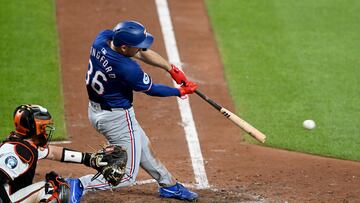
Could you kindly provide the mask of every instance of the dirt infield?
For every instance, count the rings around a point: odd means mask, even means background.
[[[241,131],[226,119],[195,95],[191,95],[190,101],[205,163],[205,169],[212,189],[196,191],[201,195],[199,202],[360,202],[360,163],[325,158],[246,144],[241,137]],[[88,60],[89,48],[94,37],[101,29],[112,28],[119,20],[130,19],[141,21],[155,37],[153,49],[166,56],[159,22],[154,1],[146,0],[105,0],[101,1],[87,0],[56,0],[58,30],[60,35],[61,63],[65,101],[67,129],[71,143],[63,146],[81,150],[92,151],[90,147],[96,148],[106,141],[90,125],[87,119],[87,98],[85,86],[85,76]],[[189,78],[198,82],[201,90],[230,110],[234,109],[227,88],[219,55],[203,1],[185,0],[180,1],[168,0],[181,59],[186,65],[184,69]],[[184,132],[175,98],[156,98],[136,93],[134,104],[138,119],[147,133],[157,154],[170,171],[183,183],[192,185],[194,177]],[[83,202],[171,202],[176,201],[157,198],[157,184],[151,183],[118,190],[92,193],[87,194]],[[37,180],[46,172],[53,168],[65,176],[79,176],[95,172],[91,169],[73,164],[62,164],[43,160],[39,165]],[[171,85],[171,80],[167,73],[144,65],[145,71],[151,75],[155,82]],[[149,176],[141,171],[137,180],[149,180]]]

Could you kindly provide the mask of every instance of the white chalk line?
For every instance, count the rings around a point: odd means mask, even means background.
[[[189,103],[189,99],[182,99],[178,98],[177,100],[180,111],[182,122],[184,128],[189,150],[193,168],[194,172],[195,180],[197,184],[197,189],[204,189],[210,187],[207,178],[202,154],[195,125],[192,114],[191,108]],[[157,11],[160,23],[165,45],[166,51],[168,56],[168,60],[176,65],[181,65],[181,62],[178,49],[177,47],[170,14],[168,7],[167,0],[156,0]],[[179,86],[173,81],[174,86],[177,87]]]
[[[49,144],[55,144],[53,145],[60,144],[70,144],[73,142],[68,140],[67,140],[65,141],[50,141]]]

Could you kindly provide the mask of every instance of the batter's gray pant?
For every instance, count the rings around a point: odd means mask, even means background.
[[[177,182],[170,173],[154,155],[151,149],[149,140],[145,133],[135,118],[135,114],[133,108],[127,109],[118,108],[111,111],[101,109],[97,103],[89,102],[88,113],[89,119],[93,127],[107,139],[110,144],[119,145],[127,148],[128,158],[126,169],[126,174],[123,178],[120,184],[114,188],[125,187],[134,184],[139,170],[139,165],[158,182],[160,186],[169,186],[173,185]],[[102,175],[93,181],[90,180],[95,174],[90,174],[80,178],[80,180],[86,190],[104,190],[112,188],[105,180]]]

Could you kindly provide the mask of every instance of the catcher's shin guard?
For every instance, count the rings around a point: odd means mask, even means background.
[[[60,200],[61,203],[68,203],[70,200],[70,189],[68,185],[62,184],[64,185],[60,185],[58,189],[58,195],[60,196],[58,196]]]

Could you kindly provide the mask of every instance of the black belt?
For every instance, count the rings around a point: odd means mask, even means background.
[[[129,108],[115,107],[111,107],[105,104],[101,104],[96,102],[94,102],[90,100],[90,105],[91,105],[95,108],[99,108],[99,106],[101,110],[111,111],[116,110],[122,109],[123,110],[127,109]]]
[[[100,104],[100,108],[103,110],[112,111],[112,108],[106,105],[104,105]]]

